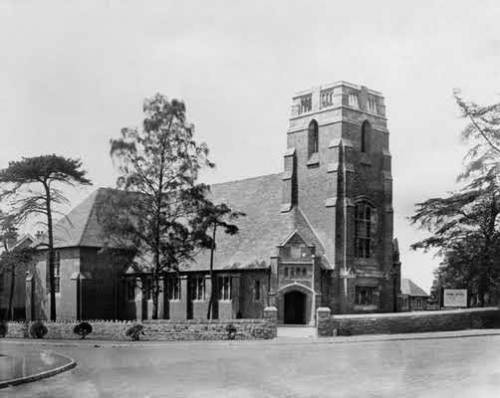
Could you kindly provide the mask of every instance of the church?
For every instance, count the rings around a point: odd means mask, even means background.
[[[213,201],[227,203],[232,209],[247,214],[236,221],[240,232],[233,236],[218,234],[216,245],[213,281],[209,276],[209,252],[201,252],[178,272],[164,274],[159,305],[159,317],[165,319],[206,319],[208,302],[212,289],[216,289],[215,318],[262,318],[265,306],[276,306],[280,323],[314,325],[316,308],[329,307],[333,314],[398,311],[400,304],[400,264],[397,243],[393,235],[393,220],[391,158],[384,99],[380,92],[342,81],[298,92],[293,96],[281,173],[212,185]],[[150,319],[152,311],[152,301],[147,289],[142,288],[148,281],[147,275],[136,274],[118,258],[102,253],[103,240],[95,205],[114,193],[113,189],[99,188],[58,222],[54,229],[56,254],[56,305],[58,319]],[[49,313],[46,256],[42,254],[28,273],[26,281],[26,314],[28,319],[47,319]]]

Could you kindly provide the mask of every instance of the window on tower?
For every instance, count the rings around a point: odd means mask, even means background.
[[[370,258],[373,254],[373,250],[372,237],[374,232],[375,222],[375,209],[367,202],[363,201],[356,204],[355,207],[355,257],[360,258]]]
[[[361,152],[365,152],[364,153],[368,152],[369,146],[369,142],[371,131],[371,126],[369,122],[368,121],[364,121],[362,125],[361,132]]]
[[[368,112],[376,114],[377,112],[377,102],[375,98],[373,97],[369,97],[367,103]]]
[[[316,120],[312,120],[309,125],[308,130],[308,155],[310,156],[313,154],[318,152],[319,148],[318,126]]]
[[[356,286],[355,289],[355,304],[358,305],[370,305],[374,304],[374,295],[376,288],[374,287],[370,287]]]

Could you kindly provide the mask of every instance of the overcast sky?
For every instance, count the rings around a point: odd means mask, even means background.
[[[342,80],[365,85],[385,94],[393,160],[395,229],[402,251],[403,273],[428,290],[432,281],[432,271],[440,260],[422,253],[409,251],[408,246],[423,235],[408,224],[407,217],[412,214],[414,203],[453,189],[465,149],[460,142],[459,133],[463,126],[452,97],[452,90],[460,87],[466,96],[481,102],[499,101],[500,82],[500,6],[497,0],[474,3],[470,1],[353,1],[263,2],[230,0],[189,2],[169,1],[143,3],[139,1],[62,2],[0,1],[0,118],[2,137],[0,148],[0,167],[22,156],[55,153],[81,158],[95,186],[70,192],[73,205],[98,186],[114,186],[116,175],[108,155],[109,139],[118,136],[121,127],[140,124],[143,98],[158,92],[186,101],[189,120],[195,123],[198,139],[208,143],[218,169],[203,176],[207,182],[220,182],[282,171],[291,96],[294,92],[325,83]]]

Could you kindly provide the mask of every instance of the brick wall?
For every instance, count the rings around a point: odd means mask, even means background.
[[[331,315],[329,308],[322,307],[317,310],[318,321],[317,326],[319,336],[373,334],[414,333],[422,332],[443,331],[500,327],[500,309],[496,307],[443,311],[384,314],[340,315]]]
[[[190,340],[226,340],[228,335],[226,328],[230,323],[236,327],[236,339],[240,340],[263,339],[271,339],[276,337],[277,319],[277,310],[273,307],[267,307],[264,312],[264,319],[242,319],[202,321],[203,320],[175,321],[162,320],[154,321],[142,321],[145,335],[141,337],[142,340],[159,341]],[[105,340],[131,340],[126,335],[126,330],[136,322],[130,321],[98,321],[87,321],[92,325],[93,331],[86,339]],[[44,322],[48,330],[47,339],[78,339],[81,338],[73,333],[73,328],[79,322],[69,321],[67,322]],[[31,322],[9,322],[7,338],[30,338],[29,333]]]

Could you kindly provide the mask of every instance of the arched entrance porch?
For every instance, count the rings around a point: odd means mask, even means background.
[[[281,288],[277,293],[277,298],[276,302],[278,309],[278,321],[283,324],[310,325],[314,325],[314,292],[308,287],[299,283],[292,283]]]
[[[302,292],[297,290],[293,290],[288,292],[284,294],[284,324],[306,324],[306,295]]]

